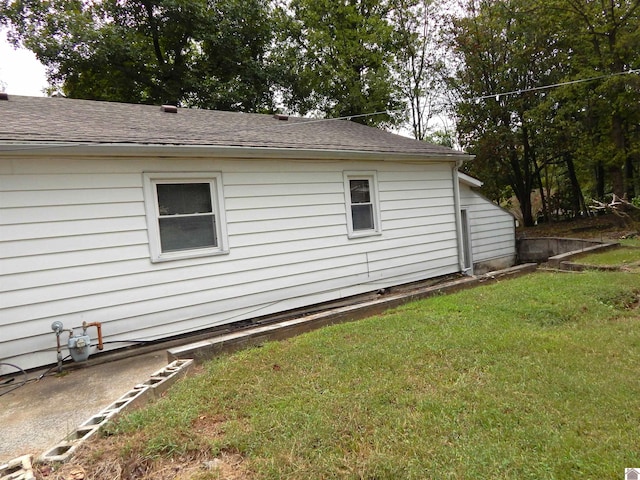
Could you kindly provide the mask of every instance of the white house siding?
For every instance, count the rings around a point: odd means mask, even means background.
[[[474,191],[468,186],[461,182],[460,189],[460,196],[461,208],[466,208],[468,213],[468,219],[471,237],[472,255],[474,266],[474,273],[481,273],[514,265],[516,260],[515,229],[514,217],[509,213]]]
[[[458,264],[451,164],[420,164],[390,162],[199,159],[20,158],[0,161],[0,360],[28,368],[56,362],[55,335],[49,326],[59,319],[66,328],[79,328],[83,322],[101,322],[105,342],[127,342],[162,338],[369,291],[397,284],[457,272]],[[143,194],[143,172],[222,172],[222,176],[229,245],[229,254],[151,264]],[[347,233],[343,171],[377,171],[382,225],[381,235],[349,240]],[[119,348],[130,343],[106,343],[105,349]],[[88,331],[95,339],[95,328]]]

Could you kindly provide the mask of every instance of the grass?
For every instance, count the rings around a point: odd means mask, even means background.
[[[242,459],[241,475],[224,478],[277,479],[411,479],[442,478],[543,479],[622,478],[625,467],[640,466],[640,452],[637,447],[640,430],[640,314],[637,307],[640,291],[639,275],[619,272],[588,272],[577,274],[540,273],[414,303],[362,321],[326,328],[286,341],[271,343],[207,363],[203,373],[178,383],[166,398],[121,420],[103,442],[117,442],[117,452],[108,459],[94,450],[92,464],[113,460],[131,470],[133,463],[185,458],[204,453],[210,458],[234,455]],[[215,472],[200,472],[190,478],[219,478]]]
[[[640,247],[640,237],[637,236],[633,238],[620,239],[619,242],[620,242],[622,246],[636,247]]]
[[[602,252],[594,253],[580,257],[577,261],[579,263],[598,266],[634,266],[640,269],[640,248],[634,247],[634,248],[623,246],[622,247],[613,249],[606,250]]]

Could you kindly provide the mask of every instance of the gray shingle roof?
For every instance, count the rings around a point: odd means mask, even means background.
[[[291,117],[286,122],[268,115],[179,108],[177,113],[166,113],[158,106],[141,105],[60,98],[9,96],[9,100],[0,100],[0,143],[66,143],[219,146],[377,152],[382,153],[417,154],[428,156],[457,156],[466,154],[440,146],[429,144],[345,120],[321,121]]]

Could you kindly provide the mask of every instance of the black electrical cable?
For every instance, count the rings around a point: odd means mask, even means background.
[[[0,362],[0,365],[5,365],[14,368],[19,372],[21,372],[24,376],[23,380],[20,384],[16,385],[11,385],[11,388],[4,392],[0,392],[0,396],[7,394],[25,385],[28,380],[26,371],[20,367],[16,365],[10,363],[4,362]],[[7,388],[9,384],[13,382],[16,378],[12,378],[0,384],[0,388]]]
[[[40,380],[50,373],[53,369],[58,368],[58,365],[56,364],[52,366],[43,373],[36,378],[38,379],[34,379],[38,381]],[[62,363],[72,357],[71,356],[71,355],[68,355],[62,359]]]
[[[135,340],[122,340],[106,341],[102,342],[103,344],[124,343],[136,343],[143,344],[154,343],[158,341],[159,340],[137,340],[133,339]],[[93,345],[91,346],[95,346],[97,345]]]
[[[0,392],[0,397],[22,387],[28,383],[36,381],[39,381],[46,376],[53,370],[57,368],[57,364],[52,366],[43,373],[38,376],[31,379],[27,378],[27,372],[19,366],[9,363],[4,362],[0,362],[0,365],[7,365],[13,367],[24,375],[24,379],[20,384],[11,386],[14,387],[4,392]],[[7,387],[9,383],[11,383],[16,379],[12,378],[0,384],[0,389]],[[71,358],[71,354],[62,359],[63,362]]]

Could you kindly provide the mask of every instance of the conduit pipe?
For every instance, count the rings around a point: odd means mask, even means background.
[[[465,267],[464,250],[462,235],[463,235],[462,227],[460,194],[458,172],[463,163],[464,159],[457,159],[452,169],[454,201],[457,246],[459,271],[467,276],[470,269]]]
[[[61,351],[62,347],[60,341],[60,335],[65,331],[69,332],[70,338],[73,334],[73,329],[64,329],[62,322],[58,321],[54,321],[51,326],[51,329],[55,332],[56,336],[57,348],[57,369],[58,373],[62,373],[62,362],[63,360]]]
[[[93,326],[97,327],[98,344],[97,346],[98,350],[103,350],[103,340],[102,336],[101,323],[99,322],[90,322],[92,323],[83,322],[82,326],[84,333],[86,333],[87,328]]]

